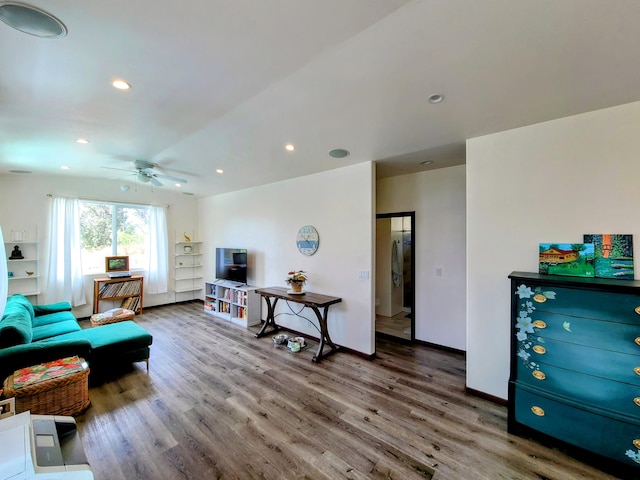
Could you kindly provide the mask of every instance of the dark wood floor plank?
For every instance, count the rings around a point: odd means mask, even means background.
[[[317,364],[310,362],[318,344],[311,340],[308,347],[297,354],[272,343],[270,336],[254,339],[255,327],[244,329],[203,313],[201,301],[147,309],[135,320],[154,335],[149,374],[142,362],[100,381],[92,379],[90,393],[91,407],[77,418],[86,452],[97,480],[168,479],[401,479],[466,480],[470,479],[549,480],[584,479],[612,480],[611,476],[556,449],[506,432],[506,407],[465,393],[465,360],[462,355],[418,345],[396,343],[379,338],[375,361],[340,352]]]

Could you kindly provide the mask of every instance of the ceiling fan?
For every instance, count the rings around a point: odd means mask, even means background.
[[[131,172],[140,183],[151,183],[155,186],[159,187],[164,185],[157,179],[164,179],[184,184],[188,183],[186,179],[181,178],[169,175],[160,174],[153,170],[159,165],[143,160],[134,160],[134,164],[135,170],[129,170],[111,167],[104,167],[102,168],[124,171]]]

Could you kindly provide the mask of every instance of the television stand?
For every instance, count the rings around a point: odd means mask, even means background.
[[[204,310],[205,312],[238,325],[246,327],[259,324],[261,320],[260,310],[261,306],[260,297],[255,293],[256,287],[250,287],[240,282],[236,282],[225,280],[216,280],[212,282],[205,282],[205,287]]]

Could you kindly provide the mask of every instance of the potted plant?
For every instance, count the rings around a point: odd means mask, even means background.
[[[290,285],[292,292],[298,293],[302,291],[302,288],[308,278],[306,272],[301,270],[295,271],[290,271],[286,280],[287,284]]]

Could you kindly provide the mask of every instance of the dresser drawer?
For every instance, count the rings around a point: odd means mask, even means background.
[[[533,370],[519,365],[516,383],[553,395],[561,396],[576,405],[587,407],[591,406],[614,412],[633,416],[640,419],[640,386],[628,384],[572,371],[549,365],[540,364],[540,370]]]
[[[529,354],[528,360],[522,363],[531,368],[538,364],[543,369],[543,365],[551,365],[574,371],[640,386],[640,354],[630,354],[559,341],[539,336],[532,339],[531,347],[527,350]]]
[[[541,292],[555,292],[555,298],[549,298],[543,294],[539,295],[534,294],[531,298],[536,311],[553,313],[571,316],[640,325],[640,296],[631,294],[618,293],[555,287],[535,287],[531,289],[536,292],[536,288]]]
[[[515,391],[515,421],[568,443],[585,449],[628,465],[637,467],[640,472],[640,464],[634,460],[640,461],[640,426],[639,422],[622,421],[570,405],[543,395],[533,393],[524,388],[516,386]]]
[[[619,323],[562,315],[536,310],[530,314],[535,334],[547,338],[578,344],[632,354],[640,354],[640,325]]]

